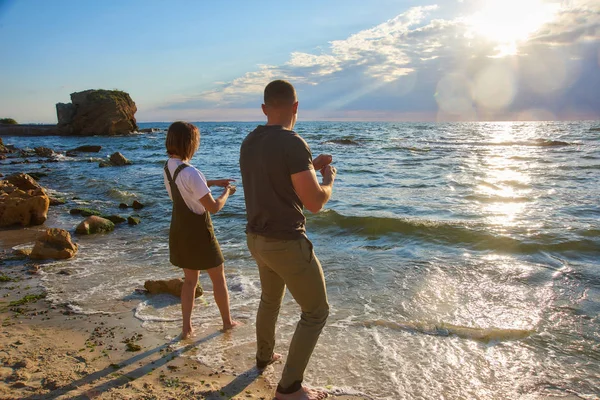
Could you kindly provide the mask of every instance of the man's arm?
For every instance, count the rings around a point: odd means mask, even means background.
[[[323,178],[323,182],[319,185],[314,169],[310,169],[300,172],[291,175],[292,183],[295,190],[304,206],[313,213],[319,212],[329,200],[331,196],[336,173],[335,167],[328,165],[321,170]]]

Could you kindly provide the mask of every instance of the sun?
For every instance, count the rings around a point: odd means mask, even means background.
[[[474,13],[465,19],[471,30],[470,35],[480,36],[497,43],[499,52],[505,54],[516,54],[518,43],[525,40],[546,23],[552,20],[560,8],[560,4],[538,0],[482,0]]]

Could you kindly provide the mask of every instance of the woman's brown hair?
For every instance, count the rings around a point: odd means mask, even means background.
[[[167,133],[165,145],[166,145],[167,153],[171,156],[175,156],[179,157],[183,160],[187,160],[191,159],[193,155],[198,148],[200,139],[199,129],[195,125],[182,121],[176,121],[170,125]]]

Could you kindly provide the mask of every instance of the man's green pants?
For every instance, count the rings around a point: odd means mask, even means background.
[[[249,233],[247,239],[249,249],[258,266],[262,291],[256,322],[257,340],[257,366],[266,365],[272,359],[275,343],[275,327],[286,286],[300,307],[302,312],[290,345],[288,356],[278,388],[280,393],[292,393],[300,389],[306,367],[328,316],[329,310],[324,277],[321,265],[314,253],[312,243],[305,237],[295,240],[280,240]]]

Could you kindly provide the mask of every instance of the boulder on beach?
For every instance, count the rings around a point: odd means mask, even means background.
[[[39,189],[43,188],[29,175],[24,173],[16,173],[6,177],[5,180],[19,189],[24,191],[31,190]]]
[[[176,278],[168,280],[149,280],[144,282],[144,288],[151,294],[160,294],[164,293],[173,295],[179,297],[181,296],[181,291],[183,284],[183,279],[179,278]],[[200,284],[196,286],[195,294],[195,298],[199,297],[203,294],[203,290]]]
[[[0,182],[0,227],[5,227],[15,225],[27,226],[34,225],[42,225],[46,220],[50,201],[43,188],[39,187],[32,189],[21,190],[18,186],[10,183],[7,179]]]
[[[134,115],[138,109],[128,93],[117,90],[99,90],[88,90],[71,94],[71,103],[60,103],[56,105],[58,121],[58,129],[62,134],[73,135],[120,135],[132,133],[138,130]]]
[[[72,242],[69,232],[63,229],[51,228],[42,233],[37,239],[37,240],[29,257],[33,259],[68,259],[74,257],[77,252],[78,246]]]
[[[133,163],[132,162],[125,158],[120,152],[116,152],[111,155],[109,160],[107,161],[102,161],[99,163],[99,167],[120,166],[130,165]]]
[[[90,216],[80,223],[76,228],[75,232],[78,234],[88,234],[104,233],[108,232],[113,231],[115,226],[114,223],[107,219],[97,216]]]
[[[98,145],[84,145],[67,151],[67,153],[77,153],[81,152],[94,153],[98,153],[102,148],[102,146]]]

